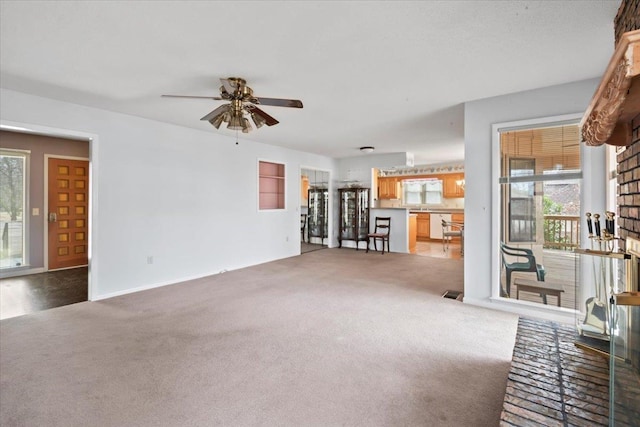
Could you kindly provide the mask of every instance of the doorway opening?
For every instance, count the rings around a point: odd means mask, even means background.
[[[321,249],[328,248],[329,241],[329,172],[325,171],[307,168],[301,168],[301,184],[300,223],[301,231],[300,235],[301,253],[305,253]]]
[[[0,272],[0,318],[7,318],[88,300],[90,296],[89,287],[89,187],[89,149],[90,142],[88,138],[76,139],[52,136],[53,132],[41,131],[33,134],[26,129],[22,131],[0,130],[3,151],[9,149],[28,153],[23,174],[22,207],[14,220],[22,224],[22,245],[10,244],[18,227],[9,225],[7,236],[9,251],[2,250],[3,263]],[[13,216],[2,206],[2,221]],[[21,249],[20,260],[16,261],[17,249]]]

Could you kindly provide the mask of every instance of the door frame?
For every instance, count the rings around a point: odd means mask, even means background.
[[[0,129],[14,132],[31,133],[46,136],[85,141],[89,142],[89,158],[84,160],[89,160],[89,196],[88,207],[89,211],[88,222],[88,301],[95,300],[98,269],[98,260],[97,239],[99,227],[98,220],[98,196],[97,191],[98,187],[99,143],[99,135],[86,132],[28,123],[16,122],[0,119]],[[44,206],[48,208],[48,190],[45,186],[45,197]],[[48,253],[44,257],[45,272],[48,267]],[[46,232],[44,238],[46,246],[48,243],[48,236]],[[48,172],[47,158],[45,154],[45,166]],[[44,214],[42,220],[46,222],[48,216]],[[45,172],[45,183],[48,177]],[[64,157],[53,155],[53,157]]]
[[[51,154],[44,154],[44,202],[43,207],[44,235],[43,242],[44,246],[43,259],[44,270],[49,272],[49,241],[48,218],[49,208],[48,204],[49,176],[49,159],[57,159],[72,160],[87,161],[89,164],[89,171],[91,168],[91,162],[89,158],[82,157]],[[88,203],[89,209],[91,209],[91,176],[89,173],[89,179],[87,192],[89,200]],[[89,247],[91,242],[91,235],[90,220],[87,228]],[[79,265],[81,266],[76,266],[57,269],[56,270],[62,270],[81,267],[85,265]],[[90,218],[91,210],[89,210],[88,220]]]

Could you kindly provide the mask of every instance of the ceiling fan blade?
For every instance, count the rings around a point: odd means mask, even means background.
[[[275,125],[279,123],[279,121],[262,110],[255,106],[253,106],[250,110],[252,113],[257,115],[263,118],[268,126],[272,126]]]
[[[212,111],[201,119],[201,120],[210,121],[215,117],[225,112],[230,108],[229,104],[226,104],[219,107]]]
[[[300,100],[280,99],[274,98],[254,97],[255,103],[262,105],[266,105],[284,107],[303,108],[303,104]]]
[[[200,96],[195,96],[177,95],[161,95],[161,97],[179,98],[206,99],[218,100],[222,100],[224,99],[220,97]]]

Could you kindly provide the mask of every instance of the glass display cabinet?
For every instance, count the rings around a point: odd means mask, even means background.
[[[329,193],[328,189],[313,188],[308,190],[308,216],[307,233],[308,237],[307,241],[311,243],[317,243],[311,239],[320,239],[319,243],[324,245],[324,241],[328,236],[328,215]]]
[[[367,241],[367,235],[369,232],[369,188],[344,188],[339,190],[340,208],[340,226],[338,239],[339,241],[339,247],[342,247],[342,242],[346,240],[355,241],[357,250],[360,241]]]

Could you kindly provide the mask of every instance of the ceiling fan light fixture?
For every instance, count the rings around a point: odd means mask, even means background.
[[[301,100],[276,98],[254,97],[252,88],[246,85],[246,81],[238,77],[220,78],[222,85],[219,89],[220,96],[173,95],[161,95],[162,97],[179,98],[190,98],[219,100],[227,100],[231,103],[220,106],[200,119],[209,122],[218,130],[223,123],[227,123],[227,129],[248,133],[253,129],[251,120],[258,129],[264,125],[273,126],[280,122],[256,106],[263,105],[293,108],[304,108]]]
[[[252,127],[249,120],[246,118],[244,118],[242,119],[243,123],[243,127],[242,132],[245,133],[249,133],[252,129]]]
[[[244,128],[243,118],[241,114],[237,114],[235,113],[231,115],[227,128],[233,130],[243,130]]]
[[[362,146],[364,147],[360,147],[360,151],[364,153],[372,153],[375,149],[375,147],[371,146]]]
[[[216,129],[219,129],[220,125],[225,121],[225,117],[226,113],[221,113],[212,119],[210,122]]]

